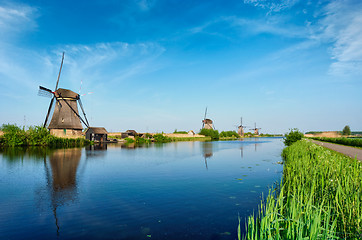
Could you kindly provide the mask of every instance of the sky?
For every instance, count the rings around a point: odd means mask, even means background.
[[[65,55],[59,86],[81,94],[84,108],[91,126],[103,127],[112,132],[134,129],[139,132],[172,132],[176,129],[200,131],[207,106],[207,117],[213,120],[218,131],[235,130],[242,116],[244,125],[253,128],[255,123],[262,133],[284,133],[294,127],[304,132],[316,130],[342,130],[345,125],[349,125],[352,131],[362,130],[362,0],[210,0],[206,1],[172,0],[110,0],[48,1],[44,0],[18,1],[0,1],[0,124],[16,124],[20,126],[42,125],[51,99],[36,95],[40,85],[51,89],[55,88],[63,51]]]

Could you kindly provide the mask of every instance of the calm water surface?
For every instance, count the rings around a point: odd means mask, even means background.
[[[68,149],[52,150],[40,148],[33,148],[25,150],[17,149],[8,149],[0,152],[0,239],[173,239],[237,239],[236,233],[239,215],[242,221],[258,208],[262,195],[267,195],[269,188],[276,182],[280,181],[282,174],[282,165],[276,164],[281,160],[282,138],[262,138],[239,141],[201,142],[180,142],[136,148],[110,144],[99,147],[95,146],[79,149]]]

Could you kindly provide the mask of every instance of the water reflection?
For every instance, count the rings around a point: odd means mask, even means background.
[[[77,197],[77,170],[80,162],[81,156],[81,149],[77,148],[72,149],[59,149],[54,151],[50,154],[49,158],[50,168],[45,156],[44,159],[44,165],[46,176],[47,184],[47,188],[49,192],[50,196],[51,205],[57,229],[57,235],[59,235],[60,229],[57,213],[57,208],[65,204],[65,203],[74,201]]]
[[[213,155],[213,149],[214,145],[213,142],[201,142],[201,146],[203,157],[204,155],[205,166],[208,171],[208,168],[207,159],[212,157]]]

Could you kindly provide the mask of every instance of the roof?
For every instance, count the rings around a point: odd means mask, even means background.
[[[126,133],[132,133],[136,134],[138,133],[134,130],[127,130]]]
[[[202,121],[206,124],[211,124],[214,122],[210,119],[205,119]]]
[[[86,130],[88,131],[86,132],[91,131],[96,134],[108,134],[107,130],[103,127],[90,127]]]
[[[65,89],[59,88],[55,91],[57,96],[58,95],[60,96],[58,97],[69,98],[76,100],[79,98],[79,94],[76,93],[68,89]]]

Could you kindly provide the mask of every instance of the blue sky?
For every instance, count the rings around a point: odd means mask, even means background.
[[[50,100],[36,95],[39,85],[54,89],[63,50],[65,57],[59,86],[78,92],[81,87],[82,100],[91,126],[104,126],[109,131],[122,131],[134,129],[140,132],[171,132],[175,130],[199,130],[206,106],[208,108],[208,117],[214,120],[215,127],[220,130],[235,130],[242,116],[244,124],[252,127],[256,123],[263,133],[285,133],[290,128],[298,128],[303,131],[316,130],[341,130],[347,124],[354,130],[362,130],[362,2],[358,0],[311,1],[299,0],[178,1],[174,0],[74,1],[0,1],[0,123],[15,123],[19,125],[40,125],[44,120]]]

